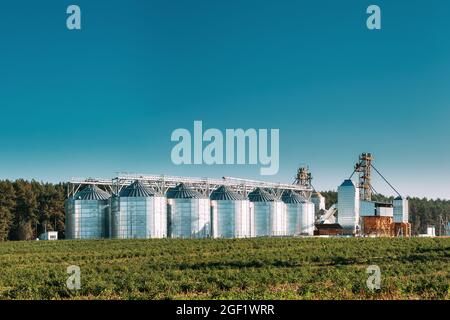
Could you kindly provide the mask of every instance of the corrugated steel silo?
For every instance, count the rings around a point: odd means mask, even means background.
[[[285,190],[282,195],[282,201],[286,204],[287,224],[287,235],[291,236],[298,235],[302,234],[302,217],[305,210],[305,200],[298,194],[291,190]]]
[[[108,222],[107,217],[109,209],[109,202],[110,194],[95,185],[88,185],[66,201],[65,237],[67,239],[97,239],[109,237],[108,230]]]
[[[251,224],[253,220],[250,215],[250,203],[245,197],[233,191],[228,186],[221,186],[213,191],[210,197],[211,203],[212,229],[212,236],[215,238],[240,238],[251,237]]]
[[[313,236],[314,234],[315,222],[315,204],[309,201],[305,200],[302,204],[302,212],[301,227],[300,234],[302,235],[309,236]]]
[[[343,182],[338,188],[338,222],[342,227],[344,229],[344,233],[349,234],[355,234],[359,225],[360,215],[360,204],[359,191],[353,182],[354,181],[348,179]]]
[[[131,239],[136,238],[140,239],[159,238],[167,237],[167,214],[166,197],[157,193],[149,187],[145,185],[140,181],[135,182],[121,190],[118,196],[111,197],[111,237],[117,239]]]
[[[409,221],[409,207],[408,200],[403,198],[399,196],[399,197],[395,198],[393,204],[394,208],[394,212],[393,214],[394,218],[394,222],[399,223],[408,223]]]
[[[210,202],[209,198],[192,189],[189,188],[183,183],[167,192],[167,211],[169,222],[169,236],[173,238],[205,238],[211,236],[211,219]]]
[[[254,232],[251,234],[257,237],[272,236],[287,236],[287,224],[286,205],[274,196],[260,188],[257,188],[248,195],[248,197],[251,203],[251,214],[254,218]]]

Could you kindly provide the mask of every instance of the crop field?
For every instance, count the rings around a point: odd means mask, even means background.
[[[450,239],[413,238],[409,239],[379,239],[270,238],[234,240],[128,240],[33,242],[0,242],[0,299],[6,299],[446,299],[450,299]],[[381,268],[381,290],[371,291],[366,284],[369,275],[366,271],[371,264]],[[72,265],[80,266],[80,290],[69,290],[65,284],[69,276],[66,269]]]

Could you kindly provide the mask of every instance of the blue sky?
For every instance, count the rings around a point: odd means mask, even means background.
[[[113,177],[118,171],[213,177],[234,176],[285,182],[291,182],[298,166],[307,163],[313,172],[315,187],[320,190],[333,189],[350,174],[359,153],[367,151],[375,154],[377,167],[405,195],[450,198],[450,125],[450,18],[450,3],[444,0],[416,1],[264,1],[242,0],[218,1],[204,0],[94,1],[77,0],[70,1],[32,1],[3,3],[0,17],[0,178],[33,178],[46,181],[66,181],[72,177]],[[175,128],[193,128],[193,120],[202,120],[205,128],[280,128],[280,172],[274,177],[260,177],[258,166],[176,166],[172,164],[170,135]],[[78,4],[82,11],[82,31],[68,31],[65,25],[66,9],[69,4]],[[369,31],[366,27],[366,7],[371,4],[380,5],[382,12],[382,31]],[[390,193],[380,180],[375,180],[375,188],[380,192]]]

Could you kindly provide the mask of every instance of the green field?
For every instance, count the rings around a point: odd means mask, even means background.
[[[217,240],[131,240],[28,242],[0,242],[0,299],[6,299],[446,299],[450,299],[450,239],[427,239],[423,238],[401,239],[357,239],[282,238],[273,239]],[[382,289],[376,293],[366,288],[367,277],[366,268],[370,265],[378,265],[382,272]],[[81,291],[71,291],[66,288],[67,268],[70,264],[81,267]]]

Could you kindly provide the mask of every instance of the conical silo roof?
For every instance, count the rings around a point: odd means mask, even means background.
[[[295,204],[300,203],[306,203],[306,200],[300,195],[292,190],[285,190],[282,195],[282,201],[285,203]]]
[[[355,185],[352,180],[348,179],[347,180],[343,180],[345,181],[341,184],[341,187],[348,186],[356,187],[355,186]]]
[[[98,186],[94,185],[88,185],[80,191],[75,194],[74,199],[77,200],[106,200],[110,198],[110,194],[107,192],[99,188]]]
[[[248,197],[251,202],[270,202],[277,201],[276,197],[272,195],[266,191],[260,188],[256,188],[255,190],[250,193],[249,193]]]
[[[167,193],[167,198],[174,199],[196,199],[207,198],[204,196],[200,193],[188,187],[183,183],[181,183],[174,188],[169,190]]]
[[[238,193],[233,191],[227,186],[222,185],[211,193],[210,199],[213,200],[230,200],[234,201],[239,200],[244,200],[245,198],[241,195]]]
[[[137,180],[125,188],[121,190],[120,194],[118,195],[121,197],[151,197],[158,196],[160,195],[149,187],[145,185],[141,182],[141,181]]]

